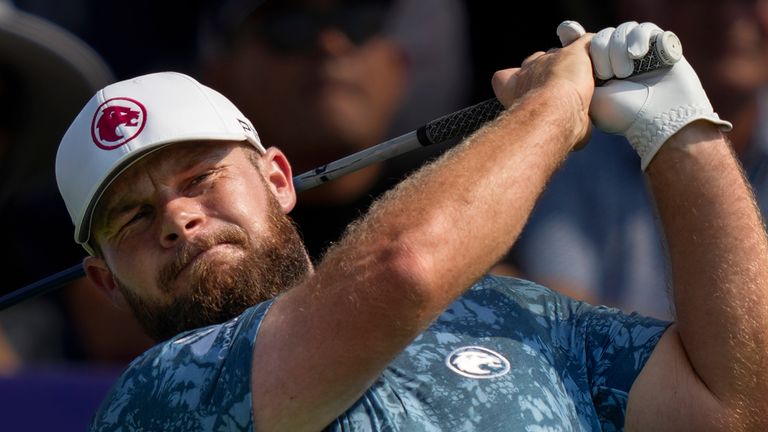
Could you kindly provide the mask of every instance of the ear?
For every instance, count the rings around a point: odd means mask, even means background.
[[[116,307],[121,308],[125,307],[127,303],[119,289],[111,271],[108,267],[103,259],[97,257],[89,256],[84,259],[83,264],[86,276]]]
[[[290,165],[286,157],[282,151],[274,147],[270,147],[262,157],[262,172],[267,183],[270,189],[280,205],[284,213],[290,212],[296,204],[296,194],[293,183],[292,170]]]

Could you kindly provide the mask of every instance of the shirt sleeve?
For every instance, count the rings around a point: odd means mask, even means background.
[[[184,333],[154,347],[133,362],[117,382],[94,417],[91,426],[91,431],[124,431],[145,430],[180,431],[203,430],[253,430],[253,424],[250,382],[253,344],[260,324],[271,303],[267,302],[253,307],[229,322]]]
[[[514,325],[525,336],[519,340],[534,348],[553,367],[580,414],[597,430],[608,431],[623,430],[624,421],[629,391],[664,333],[671,323],[635,313],[627,314],[618,309],[592,305],[572,299],[540,285],[522,280],[494,277],[498,287],[518,305]],[[515,306],[504,306],[510,311],[515,311]]]
[[[626,314],[616,309],[604,307],[597,307],[582,303],[578,308],[580,329],[583,333],[584,341],[585,361],[593,404],[604,431],[620,430],[623,426],[629,390],[646,363],[661,337],[671,323],[653,318],[642,316],[636,313]]]

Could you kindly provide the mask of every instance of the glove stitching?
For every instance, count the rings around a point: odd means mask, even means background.
[[[637,122],[627,132],[626,137],[641,158],[644,169],[661,146],[668,138],[684,126],[694,120],[701,118],[713,121],[719,121],[711,110],[710,106],[697,104],[689,105],[680,106],[659,114],[650,120]]]

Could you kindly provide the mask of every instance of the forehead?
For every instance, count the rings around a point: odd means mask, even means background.
[[[108,192],[121,184],[129,183],[146,173],[161,174],[173,174],[179,171],[203,162],[220,160],[228,156],[238,145],[237,143],[201,142],[190,142],[186,143],[179,143],[163,148],[148,155],[135,163],[118,176],[108,190]]]

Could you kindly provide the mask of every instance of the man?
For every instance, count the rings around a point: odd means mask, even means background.
[[[599,78],[625,77],[633,56],[644,53],[653,27],[627,24],[579,39],[562,49],[531,55],[519,69],[500,70],[493,79],[494,91],[509,110],[451,152],[406,180],[376,203],[313,270],[285,216],[295,202],[290,167],[280,150],[263,148],[248,121],[224,97],[176,73],[147,76],[109,86],[87,104],[62,141],[56,165],[60,188],[75,223],[76,239],[94,254],[83,262],[88,276],[117,302],[129,302],[158,339],[207,323],[213,325],[177,334],[133,362],[94,420],[93,430],[493,430],[547,429],[740,430],[765,428],[766,399],[768,242],[752,196],[717,125],[729,126],[714,114],[694,72],[684,59],[671,69],[611,83],[595,93],[589,49]],[[482,275],[510,247],[550,175],[570,151],[589,135],[589,109],[598,125],[630,136],[679,105],[697,107],[637,141],[667,230],[680,319],[672,324],[575,302],[529,282]]]
[[[252,121],[265,145],[276,144],[287,154],[296,173],[301,173],[414,129],[428,121],[465,106],[467,55],[464,15],[458,0],[236,0],[216,1],[205,13],[200,64],[204,83],[224,94]],[[316,262],[332,241],[337,241],[346,226],[366,210],[374,198],[388,189],[436,151],[426,148],[413,155],[366,168],[304,193],[292,214],[312,259]]]

